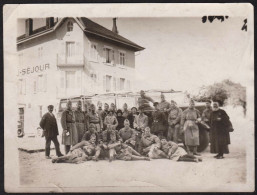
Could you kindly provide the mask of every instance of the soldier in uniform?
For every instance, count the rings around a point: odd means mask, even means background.
[[[98,144],[99,138],[99,136],[96,130],[96,128],[95,124],[91,123],[89,126],[89,130],[85,132],[82,138],[82,140],[89,141],[91,136],[91,135],[95,135],[96,139],[96,144]]]
[[[100,116],[95,112],[95,105],[93,104],[90,105],[89,118],[89,124],[93,123],[94,124],[95,124],[97,132],[97,133],[101,133],[102,131],[103,126],[102,123]]]
[[[128,116],[127,119],[128,119],[130,123],[130,127],[133,128],[134,128],[134,125],[133,125],[135,118],[138,114],[137,112],[137,108],[136,107],[132,107],[131,110],[131,111]]]
[[[128,116],[130,113],[128,109],[127,103],[124,103],[123,108],[123,112],[122,116],[126,119],[128,118]]]
[[[148,116],[145,115],[143,111],[142,107],[139,107],[139,114],[135,116],[134,123],[133,122],[134,126],[133,124],[135,131],[136,129],[136,144],[135,149],[139,152],[141,152],[142,148],[141,143],[141,138],[142,134],[147,126],[148,126]]]
[[[85,129],[88,130],[89,128],[89,112],[88,105],[86,102],[84,105],[84,110],[85,108],[84,112],[85,122]]]
[[[76,163],[76,164],[84,162],[90,160],[98,161],[98,160],[100,153],[100,147],[96,145],[96,137],[93,135],[92,135],[89,141],[82,141],[71,148],[69,153],[66,155],[52,160],[52,163]]]
[[[134,148],[135,146],[136,140],[135,142],[136,138],[136,133],[134,129],[130,128],[128,119],[125,119],[124,124],[124,128],[123,128],[119,131],[119,135],[122,140],[122,142],[131,146]]]
[[[115,136],[112,133],[111,138],[111,140],[108,146],[110,153],[110,161],[112,161],[112,159],[125,160],[125,161],[138,160],[147,160],[149,161],[150,159],[151,158],[142,156],[136,151],[131,147],[125,144],[126,143],[121,143],[121,141],[117,141]]]
[[[60,145],[57,138],[57,135],[59,135],[57,123],[56,119],[53,113],[53,105],[49,105],[48,108],[49,113],[48,111],[46,114],[44,114],[40,122],[40,126],[44,131],[44,135],[46,140],[45,149],[45,156],[47,159],[51,159],[50,154],[50,148],[51,142],[52,140],[55,146],[56,154],[59,157],[64,155],[60,152]]]
[[[99,116],[101,117],[103,111],[102,106],[102,104],[100,100],[99,102],[98,100],[97,105],[98,108],[96,112],[98,115]]]
[[[144,111],[144,115],[145,113],[148,117],[148,125],[151,126],[152,122],[152,111],[155,109],[150,106],[150,102],[154,103],[154,100],[150,97],[145,95],[145,93],[142,89],[140,92],[140,97],[138,99],[138,106],[142,108]]]
[[[150,128],[148,127],[146,127],[144,133],[143,132],[141,140],[142,146],[142,154],[148,156],[150,158],[155,158],[156,156],[160,156],[162,152],[160,149],[161,145],[160,140],[157,136],[150,133]],[[165,154],[164,159],[166,156]]]
[[[111,102],[109,111],[112,110],[113,112],[113,114],[116,118],[116,114],[117,110],[116,107],[114,103],[112,103]]]
[[[161,147],[160,149],[164,152],[168,159],[178,161],[196,162],[202,161],[203,160],[199,157],[195,157],[197,156],[187,154],[187,153],[183,148],[178,146],[175,142],[169,141],[168,141],[165,139],[161,139]]]
[[[180,122],[182,113],[182,109],[176,106],[176,102],[172,100],[171,101],[170,112],[168,118],[169,130],[168,128],[167,140],[171,141],[175,141],[173,142],[178,143],[178,138],[180,134]]]
[[[65,153],[67,154],[69,151],[72,144],[72,146],[78,143],[78,136],[75,121],[75,116],[73,111],[72,110],[72,105],[71,101],[68,101],[66,110],[64,111],[63,112],[61,116],[61,124],[63,129],[62,140],[62,144],[65,145]]]
[[[112,129],[112,127],[109,123],[107,126],[107,129],[105,130],[101,133],[100,142],[103,154],[107,154],[107,152],[109,156],[109,160],[112,161],[113,159],[111,155],[113,155],[113,150],[110,151],[108,147],[108,144],[114,142],[112,141],[111,140],[111,135],[114,136],[115,136],[115,140],[117,141],[121,141],[119,134],[117,130]],[[113,139],[114,141],[114,138]]]
[[[104,124],[107,126],[109,124],[113,126],[115,126],[115,129],[118,125],[118,122],[116,117],[114,116],[114,112],[111,108],[109,111],[109,114],[105,117]]]
[[[166,131],[165,120],[166,117],[163,111],[162,113],[159,109],[158,104],[160,103],[156,102],[154,104],[155,109],[152,115],[153,119],[153,121],[151,129],[151,133],[154,133],[152,134],[159,136],[157,137],[161,137],[164,136],[166,132],[164,131]]]
[[[190,100],[189,107],[185,110],[183,111],[181,121],[181,126],[183,133],[184,131],[185,145],[186,145],[188,154],[199,155],[201,154],[197,153],[197,147],[199,144],[199,131],[198,124],[201,118],[200,119],[201,116],[199,110],[195,109],[195,104],[193,100]]]
[[[78,142],[80,142],[81,141],[84,134],[87,130],[87,124],[85,124],[89,121],[87,121],[84,113],[82,110],[82,102],[80,101],[77,102],[77,107],[75,111],[74,112],[75,117],[75,121],[78,137]]]
[[[208,126],[210,126],[210,119],[212,111],[211,102],[209,99],[206,103],[206,109],[203,111],[202,116],[202,120],[206,123],[207,123]]]
[[[104,105],[104,109],[101,114],[102,115],[100,115],[103,126],[103,130],[107,129],[106,128],[106,125],[104,123],[105,117],[108,115],[109,111],[109,106],[106,102]]]

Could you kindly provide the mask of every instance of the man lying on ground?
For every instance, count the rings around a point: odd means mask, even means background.
[[[131,147],[125,144],[126,143],[121,143],[120,139],[119,142],[116,138],[115,134],[112,133],[111,136],[111,140],[108,144],[109,154],[109,160],[110,162],[114,159],[129,161],[132,160],[151,160],[147,157],[144,157],[142,156],[136,151]]]
[[[203,160],[199,157],[193,156],[195,155],[187,154],[187,153],[183,148],[178,146],[175,142],[169,141],[168,141],[165,139],[161,139],[161,147],[160,149],[164,152],[168,159],[177,161],[181,161],[196,162],[202,161]]]
[[[84,140],[72,147],[67,155],[60,157],[57,158],[52,160],[52,163],[77,163],[75,164],[81,163],[85,161],[92,160],[90,159],[97,161],[100,154],[100,147],[96,145],[96,137],[95,135],[91,135],[91,137],[89,141],[86,141]]]

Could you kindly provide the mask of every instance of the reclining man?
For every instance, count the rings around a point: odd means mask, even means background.
[[[142,156],[136,151],[131,147],[125,144],[126,143],[121,143],[121,141],[119,140],[117,140],[117,138],[114,132],[112,132],[110,136],[111,138],[110,142],[108,143],[109,155],[109,160],[110,162],[114,159],[129,161],[132,160],[151,160],[147,157],[144,157]]]
[[[92,160],[90,159],[97,161],[100,154],[100,147],[96,145],[96,136],[93,134],[88,142],[84,140],[72,147],[67,155],[60,157],[57,158],[52,160],[52,163],[77,163],[75,164],[81,163],[85,161]]]
[[[161,139],[161,148],[160,148],[165,154],[168,159],[178,161],[196,162],[202,161],[202,159],[193,155],[187,154],[187,153],[183,148],[178,146],[175,142],[169,141],[168,142],[165,138]],[[161,158],[163,155],[162,153]]]

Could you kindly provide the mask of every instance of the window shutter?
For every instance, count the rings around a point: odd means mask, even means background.
[[[116,91],[117,90],[116,85],[116,77],[113,77],[113,91]]]
[[[106,63],[106,48],[103,48],[103,59],[102,57],[104,63],[105,61]]]
[[[115,58],[115,53],[113,49],[112,52],[112,59],[111,63],[114,64]]]

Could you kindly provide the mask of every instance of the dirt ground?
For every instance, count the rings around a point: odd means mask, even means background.
[[[214,154],[210,154],[208,147],[202,154],[203,162],[196,163],[186,162],[178,162],[164,159],[147,161],[114,161],[110,163],[106,160],[96,162],[90,161],[80,164],[52,164],[51,161],[44,158],[44,152],[33,153],[31,154],[20,151],[20,181],[21,185],[29,187],[31,191],[75,192],[128,191],[219,191],[224,186],[231,184],[242,184],[246,182],[246,153],[244,145],[245,144],[242,127],[245,125],[242,121],[235,121],[234,126],[236,130],[231,135],[230,154],[225,155],[225,159],[219,160],[213,158]],[[51,156],[55,156],[55,151],[51,149]]]

